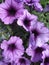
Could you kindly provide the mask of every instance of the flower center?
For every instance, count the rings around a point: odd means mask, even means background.
[[[35,38],[37,38],[37,37],[40,33],[35,29],[31,32],[34,34]]]
[[[21,58],[20,57],[19,61],[22,65],[24,63],[25,64],[26,63],[25,59]]]
[[[41,47],[37,47],[35,50],[35,53],[42,53],[43,50],[45,50]]]
[[[28,1],[28,5],[30,3],[33,3],[32,0]]]
[[[8,65],[11,65],[11,63],[8,63]]]
[[[16,9],[12,6],[7,10],[8,14],[8,15],[13,16],[15,16],[16,12]]]
[[[46,57],[44,61],[44,65],[48,65],[49,63],[49,57]]]
[[[9,44],[8,46],[8,50],[13,51],[17,48],[16,47],[14,43],[13,44]]]
[[[24,24],[26,27],[30,26],[30,20],[27,18],[25,18],[23,22],[24,22]]]

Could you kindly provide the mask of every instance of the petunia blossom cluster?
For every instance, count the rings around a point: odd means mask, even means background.
[[[15,35],[14,37],[14,35],[12,36],[7,40],[3,40],[0,46],[0,47],[3,51],[2,52],[2,57],[3,57],[1,61],[0,59],[0,65],[31,65],[32,61],[33,63],[40,62],[41,62],[40,65],[49,65],[49,45],[47,44],[49,40],[49,29],[44,25],[45,24],[39,21],[37,16],[33,14],[32,14],[26,9],[24,4],[28,4],[26,5],[31,6],[33,5],[36,10],[40,11],[44,10],[43,9],[39,2],[41,1],[39,0],[5,0],[5,2],[2,2],[0,5],[0,18],[2,21],[4,25],[8,25],[11,24],[12,25],[15,21],[13,20],[17,19],[16,24],[17,22],[17,25],[21,27],[27,32],[29,32],[30,36],[29,34],[28,41],[27,45],[28,44],[27,48],[26,49],[23,43],[25,43],[26,44],[22,38],[18,36]]]
[[[43,9],[40,3],[39,4],[40,0],[25,0],[23,1],[27,4],[26,5],[33,7],[31,6],[34,6],[34,9],[37,11],[43,11]]]

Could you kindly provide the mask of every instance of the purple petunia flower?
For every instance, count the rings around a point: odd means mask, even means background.
[[[34,4],[33,3],[37,2],[37,3],[41,0],[24,0],[25,3],[30,6]]]
[[[49,12],[49,5],[46,5],[43,11],[44,12]]]
[[[24,52],[24,48],[22,44],[23,43],[22,39],[18,38],[20,37],[12,36],[8,41],[6,40],[3,41],[1,45],[1,49],[5,50],[3,52],[3,57],[4,55],[5,59],[9,59],[11,61],[15,61],[16,58],[21,56],[21,54],[22,56]]]
[[[39,65],[49,65],[49,49],[45,49],[47,50],[43,51],[43,57],[42,55],[43,62]]]
[[[27,31],[29,31],[33,23],[37,20],[37,16],[36,16],[32,14],[32,16],[26,9],[24,12],[24,15],[19,18],[17,22],[18,25],[23,26],[23,28]]]
[[[31,61],[34,62],[42,61],[42,52],[47,49],[49,49],[47,47],[49,46],[47,44],[43,44],[41,47],[37,46],[33,47],[30,43],[29,46],[26,50],[26,52],[30,57],[31,55]]]
[[[24,2],[23,1],[23,0],[13,0],[18,3]]]
[[[43,43],[48,42],[49,38],[49,29],[44,26],[44,23],[38,22],[37,22],[33,23],[33,24],[30,30],[31,30],[30,33],[29,44],[31,43],[34,47],[36,45],[37,46],[41,46]]]
[[[21,57],[17,59],[16,62],[17,65],[30,65],[31,63],[29,59],[28,61],[28,59],[24,57]]]
[[[35,10],[40,12],[44,10],[43,9],[40,3],[36,3],[35,1],[34,6]]]
[[[23,10],[23,5],[19,3],[20,4],[17,3],[13,0],[5,0],[5,2],[0,4],[0,17],[3,23],[4,21],[4,24],[9,24],[13,23],[14,19],[17,19],[20,15],[24,15],[23,14],[22,10],[23,12],[22,8]]]
[[[40,3],[39,4],[40,0],[24,0],[24,1],[27,5],[32,6],[32,4],[35,8],[35,10],[40,11],[44,10],[43,9]]]
[[[0,61],[0,65],[14,65],[16,64],[12,62],[8,62]]]

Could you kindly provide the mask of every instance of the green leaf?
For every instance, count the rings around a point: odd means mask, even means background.
[[[12,31],[10,27],[8,25],[4,25],[0,20],[0,42],[5,39],[9,40],[7,39],[12,35]]]

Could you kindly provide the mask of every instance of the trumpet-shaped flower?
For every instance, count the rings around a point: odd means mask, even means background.
[[[34,24],[37,19],[37,16],[36,16],[32,14],[32,16],[26,9],[24,12],[24,15],[19,18],[17,22],[18,25],[23,26],[23,28],[27,31],[29,31],[32,26],[33,22]]]
[[[1,45],[1,49],[5,50],[3,52],[3,56],[6,60],[7,59],[11,61],[15,61],[16,58],[21,56],[21,54],[22,56],[24,52],[24,48],[22,44],[23,43],[22,39],[18,38],[20,37],[12,36],[8,41],[6,40],[3,41]]]
[[[17,4],[19,3],[14,2],[14,0],[5,0],[5,2],[0,4],[0,17],[3,23],[4,21],[4,24],[12,24],[15,19],[19,19],[17,18],[24,13],[22,13],[23,5],[21,4]]]

